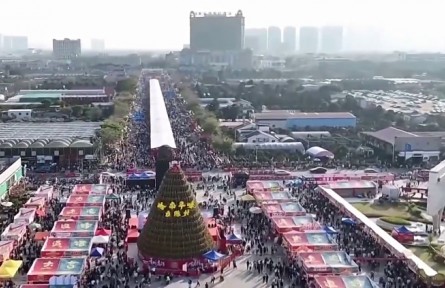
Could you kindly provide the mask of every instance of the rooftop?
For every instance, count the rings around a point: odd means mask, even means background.
[[[89,138],[95,136],[96,130],[100,129],[102,122],[86,122],[78,121],[80,122],[44,123],[0,123],[0,140],[12,140],[16,139],[20,140],[33,139],[35,140],[40,139],[55,139],[78,138]]]
[[[419,137],[419,135],[409,132],[393,127],[388,127],[381,130],[373,132],[362,132],[362,134],[366,135],[371,136],[380,140],[394,145],[395,141],[395,138],[410,137]]]
[[[12,165],[18,158],[0,158],[0,174],[2,173]]]
[[[33,149],[46,148],[50,149],[63,148],[88,148],[93,147],[93,143],[91,143],[90,139],[85,139],[70,137],[72,138],[54,139],[20,139],[4,140],[0,140],[0,149],[25,149],[29,148]]]
[[[350,118],[355,119],[356,117],[352,114],[348,112],[323,112],[319,113],[315,112],[313,113],[299,112],[288,110],[271,110],[271,111],[259,113],[255,113],[255,119],[259,120],[286,119],[293,119],[297,118],[304,119],[325,119]]]

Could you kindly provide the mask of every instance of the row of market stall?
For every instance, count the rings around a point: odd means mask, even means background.
[[[335,239],[336,230],[331,227],[323,226],[317,221],[313,215],[307,214],[305,210],[295,198],[289,193],[278,187],[280,185],[269,186],[266,191],[262,186],[252,189],[252,185],[247,185],[249,194],[242,196],[246,200],[254,201],[258,204],[249,210],[253,213],[263,213],[270,218],[275,233],[274,235],[277,240],[286,250],[290,258],[296,259],[301,266],[306,276],[315,286],[320,288],[341,287],[373,287],[374,283],[365,275],[357,275],[359,272],[359,267],[350,257],[346,252],[340,251]],[[345,218],[343,222],[347,225],[354,224]]]
[[[74,186],[71,196],[66,201],[66,205],[61,212],[51,231],[47,232],[38,232],[35,236],[36,240],[44,241],[39,258],[34,261],[27,275],[28,284],[20,286],[23,288],[30,287],[48,287],[48,285],[69,285],[66,287],[75,287],[90,264],[89,260],[93,257],[102,257],[105,250],[103,247],[109,243],[111,231],[99,228],[99,224],[101,219],[106,199],[110,196],[110,189],[108,185],[100,184],[79,184]]]

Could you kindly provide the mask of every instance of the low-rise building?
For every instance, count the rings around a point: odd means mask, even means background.
[[[410,159],[414,162],[419,163],[429,161],[435,162],[439,160],[440,151],[445,133],[443,132],[409,132],[393,127],[389,127],[378,131],[366,132],[362,132],[361,136],[369,146],[376,148],[390,156],[391,156],[394,161],[400,160],[405,161]]]
[[[32,117],[32,109],[9,109],[7,112],[8,117],[18,120],[21,120],[26,121],[31,119]]]
[[[244,136],[246,140],[247,143],[272,143],[279,142],[278,138],[271,134],[258,130]]]
[[[10,188],[12,187],[20,181],[24,175],[23,170],[21,159],[20,157],[14,157],[10,158],[0,158],[0,199],[3,199],[7,194]]]
[[[272,128],[280,128],[294,131],[302,129],[311,128],[329,127],[336,128],[351,128],[356,127],[357,121],[356,117],[353,114],[345,112],[332,112],[310,113],[281,110],[269,111],[254,114],[255,122],[261,125],[268,125]]]

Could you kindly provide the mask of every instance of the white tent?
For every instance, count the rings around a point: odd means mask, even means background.
[[[94,236],[92,239],[93,243],[98,244],[105,244],[109,243],[110,237],[108,236]]]

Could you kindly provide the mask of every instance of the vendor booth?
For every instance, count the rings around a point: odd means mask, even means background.
[[[42,185],[32,194],[36,197],[43,197],[47,200],[51,199],[53,196],[54,189],[53,186],[46,185]]]
[[[79,206],[94,207],[101,207],[104,205],[106,197],[105,195],[71,195],[67,200],[66,202],[66,206],[69,207]]]
[[[144,211],[140,212],[137,219],[138,219],[138,223],[137,228],[138,230],[142,230],[143,226],[144,227],[147,220],[147,217],[149,213],[148,211]]]
[[[108,230],[103,228],[99,228],[96,232],[94,237],[92,238],[93,244],[105,244],[109,243],[110,235],[111,237],[111,230]]]
[[[364,275],[355,275],[347,276],[337,275],[339,276],[333,275],[327,276],[314,276],[314,283],[316,288],[333,288],[331,287],[340,288],[354,288],[358,287],[363,288],[371,288],[378,287],[375,283],[375,285],[369,277]]]
[[[92,187],[90,194],[91,195],[107,195],[110,191],[110,186],[106,184],[93,184]]]
[[[335,251],[338,247],[333,238],[328,235],[325,231],[319,231],[297,232],[293,231],[291,232],[283,233],[284,246],[288,247],[290,252],[299,252],[299,248],[304,248],[313,251]]]
[[[6,240],[13,240],[19,242],[21,241],[23,237],[26,233],[27,225],[23,223],[12,223],[6,227],[4,231],[1,235],[1,240],[5,241]]]
[[[339,181],[360,181],[362,180],[379,182],[377,181],[389,182],[395,180],[395,175],[391,173],[357,173],[353,174],[349,173],[345,174],[346,173],[338,173],[337,171],[333,173],[327,173],[318,175],[314,174],[307,174],[300,177],[305,181],[303,182],[312,182],[316,183],[320,185],[324,185]]]
[[[72,194],[79,195],[104,195],[108,194],[109,188],[110,188],[108,184],[78,184],[73,187]]]
[[[46,199],[45,197],[41,197],[33,196],[35,197],[31,197],[24,205],[25,208],[31,208],[40,209],[44,207],[46,203]]]
[[[392,231],[391,235],[398,241],[401,243],[408,243],[413,242],[415,237],[415,233],[411,231],[406,227],[404,226],[400,226],[402,227],[395,227]]]
[[[280,192],[257,192],[253,193],[253,195],[258,202],[270,201],[283,202],[289,202],[293,200],[293,198],[290,193],[282,191]]]
[[[60,213],[59,215],[59,219],[62,220],[67,220],[71,219],[76,220],[100,220],[102,215],[102,207],[64,207]]]
[[[346,274],[346,275],[358,272],[359,271],[358,266],[349,256],[348,254],[343,251],[327,251],[325,252],[303,252],[298,254],[299,259],[303,266],[304,271],[308,274],[326,273],[333,274]]]
[[[18,213],[14,216],[14,223],[22,223],[29,224],[33,223],[36,215],[37,209],[35,208],[20,208]]]
[[[86,264],[86,258],[37,258],[32,265],[28,273],[28,283],[48,283],[52,276],[63,276],[65,275],[80,276],[83,274]]]
[[[261,205],[263,210],[266,215],[270,217],[277,216],[298,216],[305,215],[306,213],[305,209],[301,206],[301,204],[295,201],[290,202],[277,203],[269,202],[265,202]]]
[[[50,237],[52,238],[47,238],[41,250],[41,258],[62,257],[73,257],[77,256],[81,257],[83,256],[88,257],[90,253],[93,243],[91,238],[54,238]]]
[[[16,275],[23,263],[23,261],[19,260],[6,260],[1,264],[0,269],[0,279],[4,281],[5,280],[12,280]]]
[[[363,180],[354,180],[350,181],[340,181],[332,182],[327,185],[330,189],[334,190],[336,193],[344,198],[353,197],[365,197],[368,195],[374,195],[377,191],[377,185],[375,182]]]
[[[246,189],[248,193],[263,192],[276,192],[283,191],[284,187],[277,181],[253,181],[251,180],[246,182]]]
[[[77,184],[73,187],[72,192],[72,194],[88,195],[91,192],[93,184]]]
[[[8,260],[12,251],[14,248],[14,241],[10,240],[5,240],[7,241],[0,241],[0,262],[2,262]]]
[[[155,187],[156,179],[156,173],[152,171],[139,171],[135,170],[131,172],[133,173],[127,173],[126,184],[129,187],[133,187],[137,186],[142,187]]]
[[[60,220],[55,222],[53,229],[51,231],[51,236],[54,237],[91,237],[95,236],[95,233],[98,225],[98,221],[88,221],[84,220],[80,221]]]
[[[126,243],[136,243],[138,238],[140,234],[138,230],[136,229],[129,229],[127,233]]]
[[[278,233],[282,233],[292,231],[298,231],[317,230],[322,229],[320,225],[315,219],[312,215],[306,215],[302,216],[286,217],[287,216],[280,217],[272,217],[272,224]]]

